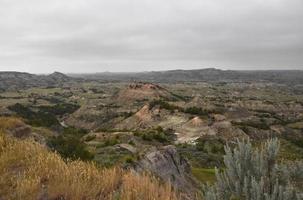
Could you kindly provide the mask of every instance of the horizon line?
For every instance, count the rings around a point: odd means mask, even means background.
[[[160,72],[179,71],[190,71],[205,70],[209,70],[228,71],[264,71],[262,72],[271,71],[303,71],[303,69],[225,69],[214,67],[209,67],[205,68],[201,68],[183,69],[182,68],[176,69],[160,70],[140,71],[105,71],[85,72],[64,72],[57,70],[52,71],[54,72],[41,72],[43,73],[26,71],[10,70],[0,70],[0,73],[10,72],[10,73],[14,72],[23,73],[35,74],[40,75],[46,75],[51,74],[57,72],[64,74],[107,74],[105,73],[112,74],[126,74],[145,73]]]

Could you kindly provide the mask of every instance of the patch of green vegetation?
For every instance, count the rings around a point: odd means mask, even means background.
[[[295,129],[303,130],[303,122],[295,122],[297,123],[293,123],[286,125],[289,127]]]
[[[94,160],[100,165],[105,167],[109,167],[116,166],[120,164],[131,164],[136,161],[135,160],[134,156],[127,151],[128,150],[123,150],[115,148],[109,146],[109,147],[98,148],[97,151],[97,153]]]
[[[196,140],[196,145],[195,145],[197,150],[202,151],[206,153],[221,154],[225,153],[224,152],[224,148],[225,142],[219,138],[215,138],[210,136],[206,137],[200,137],[200,138]]]
[[[166,133],[161,132],[157,132],[153,134],[152,135],[154,140],[158,140],[156,141],[163,143],[168,142],[168,139],[166,135],[164,134]]]
[[[173,100],[179,100],[185,101],[189,100],[185,97],[175,93],[171,93],[171,94],[175,99]]]
[[[280,149],[279,156],[281,160],[296,160],[303,159],[303,140],[291,140],[291,141],[284,139],[280,139],[281,145]]]
[[[264,130],[268,130],[270,129],[270,125],[268,124],[267,123],[265,119],[263,118],[261,118],[260,121],[256,122],[258,121],[246,121],[238,122],[232,121],[232,124],[237,126],[240,127],[245,133],[248,129],[246,128],[244,128],[248,126],[251,127]]]
[[[133,146],[135,146],[136,145],[134,141],[132,140],[131,140],[127,143]]]
[[[78,105],[66,103],[62,103],[51,106],[39,106],[38,109],[42,112],[46,113],[50,113],[54,115],[63,116],[65,114],[67,114],[75,112],[80,106]]]
[[[214,168],[192,168],[191,170],[194,177],[202,183],[209,183],[211,184],[215,182],[216,181],[215,170]]]
[[[160,106],[161,109],[165,109],[173,111],[175,110],[179,110],[180,108],[180,107],[170,104],[167,102],[163,100],[154,100],[149,103],[150,109],[151,109],[156,106],[158,106],[156,105]]]
[[[8,107],[9,110],[13,111],[19,116],[25,119],[27,123],[33,126],[53,127],[60,126],[60,124],[55,115],[54,114],[42,111],[39,111],[35,112],[28,107],[25,106],[21,104],[18,103]]]
[[[117,144],[121,143],[118,138],[114,137],[116,138],[109,138],[105,140],[102,144],[98,145],[98,148],[110,146],[113,146]]]
[[[152,141],[153,138],[151,134],[147,133],[143,133],[142,135],[141,133],[141,138],[146,141]]]
[[[161,126],[156,128],[151,130],[139,131],[135,131],[134,134],[135,136],[140,137],[143,139],[141,140],[150,141],[157,141],[161,143],[169,143],[171,142],[171,138],[168,132],[164,131]]]
[[[88,131],[84,129],[79,129],[72,127],[68,127],[63,129],[61,134],[58,136],[53,136],[48,138],[47,140],[47,144],[52,150],[57,152],[64,158],[66,158],[74,160],[78,159],[85,160],[91,160],[94,158],[94,154],[87,150],[87,146],[82,139],[83,136],[88,133]]]
[[[215,136],[204,136],[197,139],[195,144],[194,145],[190,144],[184,144],[180,146],[182,148],[178,148],[179,152],[187,158],[191,163],[193,167],[204,168],[220,167],[222,164],[224,152],[224,149],[225,141]]]
[[[88,131],[88,130],[80,128],[70,127],[65,127],[63,130],[63,135],[72,135],[77,137],[80,138],[89,132]]]
[[[191,107],[187,108],[183,111],[186,113],[195,115],[204,116],[208,116],[209,112],[201,108],[197,107]]]
[[[91,91],[96,94],[103,94],[106,93],[102,90],[98,88],[90,88]]]
[[[55,96],[45,96],[47,97],[43,96],[45,97],[40,97],[40,98],[50,102],[50,103],[54,104],[58,104],[62,103],[62,99],[59,98]]]
[[[219,153],[209,153],[202,151],[198,150],[196,146],[191,144],[180,144],[176,146],[179,153],[183,156],[190,162],[191,166],[201,168],[208,168],[221,167],[223,163],[223,155],[225,154]]]
[[[52,137],[48,139],[47,144],[52,150],[57,152],[64,158],[75,160],[79,159],[84,160],[92,160],[94,157],[94,155],[86,149],[87,147],[78,137],[69,135],[61,135],[56,137]]]
[[[135,158],[132,156],[128,155],[124,157],[125,163],[129,164],[133,164],[135,162]]]

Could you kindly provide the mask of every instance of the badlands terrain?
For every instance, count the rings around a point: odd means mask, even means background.
[[[303,159],[303,71],[223,71],[215,69],[205,69],[205,70],[132,73],[71,74],[67,75],[58,72],[48,75],[37,75],[15,72],[0,72],[0,102],[1,130],[7,134],[19,138],[31,138],[44,147],[59,154],[63,159],[92,161],[99,167],[111,168],[116,167],[141,173],[147,172],[161,181],[170,183],[174,189],[182,194],[180,198],[194,199],[202,184],[215,182],[214,168],[223,168],[224,145],[228,144],[232,146],[239,140],[250,140],[256,148],[269,138],[278,138],[281,144],[279,156],[279,160],[293,161]],[[15,122],[7,125],[7,121]]]

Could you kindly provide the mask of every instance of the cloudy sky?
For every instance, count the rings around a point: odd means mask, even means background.
[[[303,0],[298,0],[0,0],[0,70],[10,70],[25,71],[37,73],[48,73],[53,71],[70,72],[134,71],[144,71],[174,69],[187,69],[213,67],[224,69],[303,69]]]

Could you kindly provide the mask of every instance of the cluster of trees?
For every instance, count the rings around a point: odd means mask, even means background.
[[[30,109],[30,108],[18,103],[8,107],[11,111],[13,111],[26,120],[27,123],[33,126],[38,126],[49,127],[60,126],[60,124],[56,117],[53,113],[50,113],[42,111],[34,111]]]
[[[40,106],[32,108],[27,106],[25,106],[19,103],[18,103],[8,107],[9,110],[13,111],[19,116],[23,118],[27,121],[27,123],[33,126],[53,127],[57,127],[61,125],[60,124],[57,118],[57,116],[62,116],[67,113],[72,113],[78,109],[79,107],[78,105],[66,103],[60,103],[55,105],[45,106]]]
[[[135,132],[135,136],[141,137],[143,140],[148,141],[153,141],[153,140],[157,141],[161,143],[169,143],[171,139],[171,135],[169,131],[164,131],[162,127],[159,126],[154,129],[149,130],[145,131]]]
[[[34,109],[30,108],[18,103],[8,107],[9,109],[13,111],[26,120],[27,123],[33,126],[53,128],[58,128],[60,135],[51,137],[47,139],[47,145],[53,150],[57,152],[64,158],[74,159],[89,160],[93,159],[94,155],[87,150],[86,145],[81,139],[88,131],[71,127],[65,128],[61,126],[56,116],[61,116],[67,113],[72,113],[80,107],[78,105],[63,103],[58,104],[51,106],[39,106]]]
[[[184,109],[183,113],[184,112],[190,114],[202,116],[208,116],[209,112],[209,111],[206,110],[198,107],[191,107]]]
[[[61,104],[57,104],[50,106],[39,106],[38,109],[43,112],[46,113],[50,113],[57,116],[63,116],[64,114],[76,112],[75,111],[80,108],[80,106],[75,104],[65,103],[59,103]]]
[[[95,157],[92,153],[87,150],[87,146],[81,138],[86,134],[87,134],[87,131],[83,129],[78,129],[71,127],[67,127],[69,128],[64,128],[63,133],[62,133],[58,136],[54,136],[49,138],[47,142],[47,144],[52,150],[57,152],[64,158],[75,160],[79,159],[84,160],[91,160]]]
[[[198,151],[200,151],[204,152],[208,154],[219,154],[223,155],[224,151],[224,147],[225,141],[222,139],[211,136],[205,136],[203,137],[197,138],[195,146]]]
[[[176,110],[180,110],[181,108],[177,106],[170,104],[167,102],[163,100],[154,100],[149,103],[150,109],[151,109],[156,106],[160,106],[161,109],[164,109],[172,111]]]

